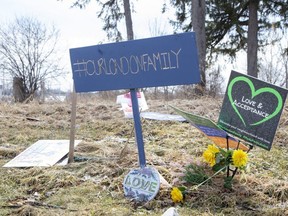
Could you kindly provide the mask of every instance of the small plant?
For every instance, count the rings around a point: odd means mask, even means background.
[[[225,150],[214,145],[208,145],[208,148],[204,151],[203,155],[204,161],[208,163],[212,168],[212,170],[216,172],[225,171],[227,172],[227,176],[224,180],[224,187],[230,189],[232,189],[232,181],[238,169],[243,170],[245,170],[248,160],[248,154],[242,150],[240,149],[232,150],[228,150],[230,149]],[[230,172],[232,172],[232,174],[230,177]],[[231,167],[235,167],[232,170]]]
[[[203,168],[194,164],[189,164],[185,169],[185,173],[183,177],[183,180],[190,184],[195,185],[199,184],[207,180],[209,177],[210,176],[206,175]]]

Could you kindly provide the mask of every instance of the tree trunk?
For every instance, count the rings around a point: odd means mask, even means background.
[[[205,13],[206,15],[205,8],[205,0],[193,0],[192,3],[191,15],[192,19],[192,23],[193,31],[195,31],[196,37],[196,42],[198,51],[199,65],[200,74],[201,78],[201,82],[199,87],[203,90],[200,91],[205,91],[206,82],[205,67],[206,63],[205,58],[206,60],[206,46],[205,25]]]
[[[286,62],[284,63],[285,73],[285,78],[286,76],[285,83],[286,83],[285,86],[287,90],[288,88],[288,62]]]
[[[18,77],[14,77],[13,80],[13,94],[15,102],[22,102],[26,99],[25,90],[23,82],[23,79]]]
[[[258,18],[257,13],[259,4],[259,0],[250,0],[249,3],[249,12],[248,31],[247,51],[247,69],[248,75],[250,75],[254,77],[258,77],[257,64],[257,57],[258,43],[258,39],[257,35],[258,31]]]
[[[124,9],[125,19],[127,35],[127,40],[132,40],[134,39],[133,28],[131,13],[130,4],[130,0],[124,0]]]
[[[43,104],[45,102],[46,90],[45,86],[45,82],[43,81],[41,81],[40,86],[41,89],[40,94],[40,100]]]

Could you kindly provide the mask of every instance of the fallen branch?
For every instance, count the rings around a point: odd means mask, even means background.
[[[61,206],[53,205],[49,204],[36,201],[32,200],[27,200],[29,201],[25,201],[21,204],[4,205],[1,206],[1,208],[20,208],[24,206],[25,205],[35,206],[39,206],[49,208],[59,209],[73,211],[79,211],[75,209],[69,209],[65,207]]]

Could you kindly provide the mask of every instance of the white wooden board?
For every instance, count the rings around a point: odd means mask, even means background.
[[[10,161],[3,166],[4,167],[32,167],[36,166],[47,167],[55,165],[57,162],[61,160],[64,156],[68,154],[69,150],[69,140],[38,140],[38,141],[29,147]],[[75,140],[75,146],[77,146],[81,141],[82,140]]]

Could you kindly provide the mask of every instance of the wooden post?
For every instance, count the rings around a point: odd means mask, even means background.
[[[74,162],[74,151],[75,137],[75,133],[76,115],[76,111],[77,95],[75,91],[75,86],[73,86],[72,98],[72,102],[71,119],[70,137],[69,153],[68,158],[68,163],[70,163]]]

